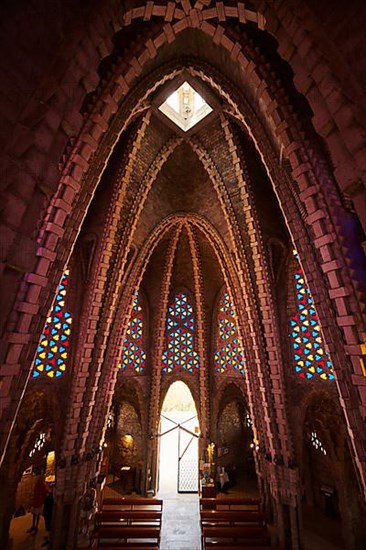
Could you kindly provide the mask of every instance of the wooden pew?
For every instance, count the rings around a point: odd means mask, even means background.
[[[249,511],[253,511],[260,512],[260,500],[251,498],[232,498],[227,497],[223,498],[200,498],[200,510],[238,510],[240,509]]]
[[[163,504],[163,500],[154,498],[124,498],[107,498],[103,499],[102,504],[102,510],[104,510],[118,507],[119,510],[144,510],[142,509],[156,510],[162,512]]]
[[[117,526],[150,526],[161,527],[162,512],[154,510],[104,510],[95,514],[95,526],[98,530],[103,525],[108,526],[112,525]]]
[[[243,510],[201,510],[200,514],[201,524],[201,528],[207,526],[213,525],[222,526],[227,525],[231,526],[238,525],[253,525],[259,527],[265,527],[265,516],[263,513]]]
[[[146,550],[147,547],[150,550],[159,550],[159,545],[155,544],[152,542],[146,542],[141,544],[137,543],[136,544],[132,542],[122,542],[115,546],[97,546],[97,548],[103,548],[103,550],[118,550],[121,548],[133,550]],[[86,549],[82,549],[80,550],[84,550]]]
[[[254,526],[216,526],[212,527],[202,527],[202,547],[207,548],[213,546],[234,546],[244,548],[252,546],[270,546],[271,539],[266,528]]]
[[[143,546],[149,543],[154,546],[158,546],[160,541],[160,527],[149,527],[145,526],[141,527],[131,526],[123,526],[119,527],[113,526],[102,526],[97,529],[96,537],[97,539],[97,548],[115,547],[138,546]]]
[[[215,548],[215,550],[232,550],[236,548],[242,548],[246,550],[285,550],[283,546],[273,546],[269,545],[263,546],[242,546],[242,542],[238,544],[234,543],[230,545],[224,545],[212,543],[209,543],[205,546],[208,548]]]

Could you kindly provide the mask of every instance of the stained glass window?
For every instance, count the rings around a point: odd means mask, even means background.
[[[252,421],[250,416],[248,412],[245,415],[244,419],[245,425],[248,428],[252,428]]]
[[[38,346],[32,374],[32,378],[38,378],[42,376],[47,376],[51,378],[58,378],[64,373],[66,369],[70,339],[72,318],[70,313],[66,309],[65,303],[69,278],[69,270],[65,270],[58,288],[54,304],[45,325],[45,327]]]
[[[133,305],[130,319],[128,325],[126,335],[124,339],[122,353],[122,359],[119,367],[135,371],[137,373],[141,373],[144,371],[146,362],[146,355],[143,346],[143,310],[141,302],[141,297],[138,291],[136,291],[133,298]]]
[[[216,372],[223,373],[233,371],[244,375],[244,360],[242,350],[238,338],[234,306],[226,290],[222,296],[219,306],[218,323],[218,347],[215,353],[215,368]]]
[[[30,458],[37,452],[41,450],[44,446],[46,442],[46,434],[42,432],[38,436],[31,451],[30,450],[29,456]]]
[[[190,303],[186,294],[182,292],[175,295],[173,302],[169,305],[166,324],[166,348],[163,353],[162,360],[162,368],[163,372],[172,372],[173,370],[181,368],[193,373],[197,371],[199,367],[199,357],[194,348],[194,339],[195,323],[193,307]]]
[[[310,379],[318,377],[323,380],[334,380],[334,373],[328,352],[324,348],[319,322],[311,295],[306,283],[303,272],[299,264],[294,275],[295,280],[296,302],[296,307],[297,311],[290,321],[292,344],[295,362],[295,370],[299,377],[306,379]],[[297,258],[296,252],[294,252],[295,257]]]
[[[322,442],[319,437],[315,431],[314,430],[311,434],[311,443],[315,449],[319,450],[322,454],[326,455],[327,453],[325,448]]]

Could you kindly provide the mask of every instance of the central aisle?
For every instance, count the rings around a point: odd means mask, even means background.
[[[200,550],[201,546],[200,541],[199,510],[199,500],[197,494],[183,494],[179,495],[159,493],[158,498],[164,499],[163,510],[163,516],[160,547],[160,550]]]

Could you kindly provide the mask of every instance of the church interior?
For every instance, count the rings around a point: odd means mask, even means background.
[[[1,265],[0,368],[0,548],[11,548],[11,526],[31,509],[36,479],[42,474],[52,487],[53,503],[49,549],[79,549],[83,495],[96,483],[96,501],[112,485],[120,495],[155,498],[161,490],[163,470],[169,471],[174,458],[159,470],[164,434],[175,430],[190,441],[178,450],[178,493],[209,494],[228,483],[228,494],[253,487],[272,533],[272,543],[286,550],[318,550],[306,542],[306,531],[328,525],[337,535],[340,549],[355,550],[366,547],[366,482],[366,4],[361,0],[256,0],[230,1],[196,0],[67,0],[3,0],[1,7],[0,244]],[[173,419],[169,397],[179,382],[188,399]],[[184,454],[193,440],[195,452]]]

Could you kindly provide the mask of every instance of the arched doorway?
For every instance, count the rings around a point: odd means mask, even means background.
[[[198,493],[198,449],[199,425],[196,407],[191,393],[185,382],[177,381],[171,385],[165,397],[161,411],[159,429],[158,489],[161,494]]]

